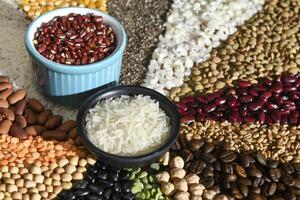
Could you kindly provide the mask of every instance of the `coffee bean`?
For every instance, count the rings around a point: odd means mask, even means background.
[[[254,177],[261,178],[263,175],[261,171],[257,169],[255,165],[253,164],[252,163],[249,167],[249,169],[247,171],[249,175]]]
[[[273,168],[277,168],[278,164],[279,166],[279,161],[271,160],[270,159],[267,163],[268,167]]]
[[[247,177],[247,174],[245,168],[240,165],[238,165],[235,167],[235,171],[238,176],[245,178]]]
[[[200,180],[201,184],[203,184],[205,188],[209,188],[213,186],[214,184],[214,178],[212,176],[208,176],[204,178],[205,179]]]
[[[234,152],[230,151],[226,151],[222,153],[221,153],[220,157],[223,162],[226,163],[234,161],[236,158],[236,156]]]
[[[288,186],[293,186],[295,182],[293,178],[290,174],[284,173],[281,175],[281,179],[285,185],[286,184]]]
[[[244,167],[249,167],[251,163],[254,163],[255,161],[251,156],[247,155],[241,157],[241,162]]]
[[[266,196],[271,196],[275,194],[276,190],[276,183],[272,182],[273,183],[267,183],[263,185],[263,191]]]
[[[262,154],[261,153],[257,153],[256,155],[256,159],[258,160],[260,164],[265,165],[263,166],[267,165],[266,161]]]
[[[249,188],[245,185],[240,185],[240,190],[243,195],[244,198],[248,198],[247,197],[249,193]]]
[[[294,169],[292,165],[289,163],[283,163],[282,165],[282,169],[287,173],[291,174],[294,173]]]
[[[270,169],[270,172],[269,173],[271,178],[274,182],[278,182],[279,181],[281,177],[281,173],[279,169]]]

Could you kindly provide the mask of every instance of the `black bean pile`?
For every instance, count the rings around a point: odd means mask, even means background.
[[[132,183],[128,178],[128,171],[117,169],[109,167],[98,161],[95,165],[88,167],[87,171],[83,180],[76,182],[70,190],[63,191],[58,197],[58,200],[118,200],[130,200],[134,199],[134,195],[131,193]]]
[[[228,145],[224,143],[217,145],[194,139],[189,142],[184,141],[182,136],[180,137],[173,149],[177,155],[179,155],[185,160],[185,170],[197,174],[200,178],[200,183],[204,185],[206,189],[212,189],[219,193],[227,196],[227,199],[238,199],[261,200],[269,199],[276,200],[282,200],[286,199],[291,200],[295,200],[300,198],[300,163],[280,163],[279,161],[269,160],[265,159],[260,153],[256,153],[252,151],[247,151],[237,154],[236,152],[229,150]]]

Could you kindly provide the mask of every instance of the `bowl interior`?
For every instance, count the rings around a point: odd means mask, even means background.
[[[102,16],[103,18],[103,23],[111,26],[116,37],[116,48],[112,54],[101,60],[99,62],[103,61],[111,57],[119,50],[126,39],[125,32],[120,22],[111,16],[94,9],[74,7],[70,7],[66,8],[63,8],[54,10],[46,13],[37,18],[36,20],[31,23],[26,33],[26,45],[28,49],[31,54],[34,54],[35,57],[44,62],[49,62],[53,64],[54,63],[58,66],[66,66],[71,67],[74,65],[67,65],[56,63],[45,58],[37,51],[35,47],[33,42],[34,38],[34,35],[39,27],[41,26],[41,24],[49,21],[53,19],[54,17],[59,16],[65,16],[71,13],[82,14],[82,15],[92,13],[98,16]],[[97,62],[85,65],[85,67],[91,65],[91,66]],[[75,66],[74,67],[78,68],[81,66]]]
[[[100,91],[89,98],[81,107],[78,113],[77,120],[78,128],[78,132],[83,142],[87,147],[91,151],[97,155],[104,156],[110,159],[119,159],[123,158],[125,163],[129,158],[133,161],[138,161],[139,159],[143,159],[147,160],[147,156],[150,159],[161,155],[167,151],[171,147],[175,141],[179,132],[179,128],[180,124],[179,115],[175,107],[171,101],[164,96],[157,92],[153,90],[146,88],[138,86],[115,86],[117,87],[110,88]],[[90,108],[94,107],[99,101],[106,99],[119,97],[121,95],[127,95],[132,96],[140,94],[148,96],[158,101],[161,109],[165,111],[166,115],[170,117],[170,135],[166,142],[157,149],[150,153],[144,155],[138,156],[129,156],[131,157],[113,155],[103,151],[95,146],[88,138],[86,128],[86,116]]]

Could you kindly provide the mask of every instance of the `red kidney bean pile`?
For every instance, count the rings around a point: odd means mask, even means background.
[[[57,63],[72,65],[83,65],[93,63],[102,59],[110,55],[115,50],[116,44],[116,39],[112,29],[109,25],[104,25],[102,16],[97,16],[93,14],[81,15],[72,13],[66,16],[57,16],[50,21],[41,25],[35,34],[34,40],[34,44],[38,52],[48,59]]]
[[[253,85],[248,81],[240,81],[237,88],[226,88],[217,92],[209,94],[205,96],[201,95],[193,97],[184,97],[181,102],[175,103],[182,117],[180,122],[189,123],[195,120],[198,121],[203,121],[206,119],[218,121],[227,121],[243,123],[253,123],[257,121],[263,124],[284,123],[295,125],[299,124],[300,120],[299,112],[300,110],[300,80],[299,76],[289,75],[276,76],[273,80],[266,78],[261,79],[258,84]]]
[[[63,122],[63,116],[53,114],[51,110],[45,108],[43,104],[36,99],[26,99],[27,93],[25,89],[19,89],[14,91],[13,86],[10,82],[9,77],[4,76],[0,76],[0,134],[8,134],[14,137],[21,139],[26,139],[30,136],[34,136],[41,135],[44,139],[49,140],[54,139],[60,141],[65,141],[70,138],[75,140],[76,146],[81,144],[79,136],[77,135],[76,124],[75,120],[71,120]]]

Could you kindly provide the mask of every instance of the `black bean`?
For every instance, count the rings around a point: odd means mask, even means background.
[[[112,190],[110,189],[108,189],[104,191],[103,196],[104,198],[108,200],[109,199],[110,199],[112,192]]]
[[[128,176],[128,172],[124,171],[121,171],[119,174],[119,179],[122,180],[127,180],[129,175]]]
[[[128,200],[133,200],[134,199],[134,195],[133,194],[128,192],[129,193],[127,193],[123,195],[123,199]]]
[[[86,196],[90,193],[89,192],[87,189],[78,189],[74,191],[74,195],[77,197],[81,197]]]
[[[82,189],[86,188],[86,186],[90,183],[86,180],[79,180],[81,181],[77,181],[73,186],[74,189]]]
[[[102,194],[104,190],[103,187],[99,186],[101,185],[98,185],[91,183],[85,188],[88,190],[92,193],[95,193],[99,195],[103,195]]]
[[[121,192],[122,190],[121,184],[117,182],[117,183],[114,184],[114,188],[115,192]]]
[[[131,191],[132,183],[128,181],[123,181],[122,184],[122,190],[123,192],[127,192],[127,193]]]
[[[97,175],[97,179],[99,179],[106,180],[108,177],[108,172],[104,171],[105,170],[100,170]]]
[[[104,188],[111,188],[113,186],[113,182],[105,180],[98,180],[98,182],[96,182]]]
[[[89,196],[85,199],[90,200],[102,200],[103,198],[103,197],[97,194],[92,194],[88,195]]]

